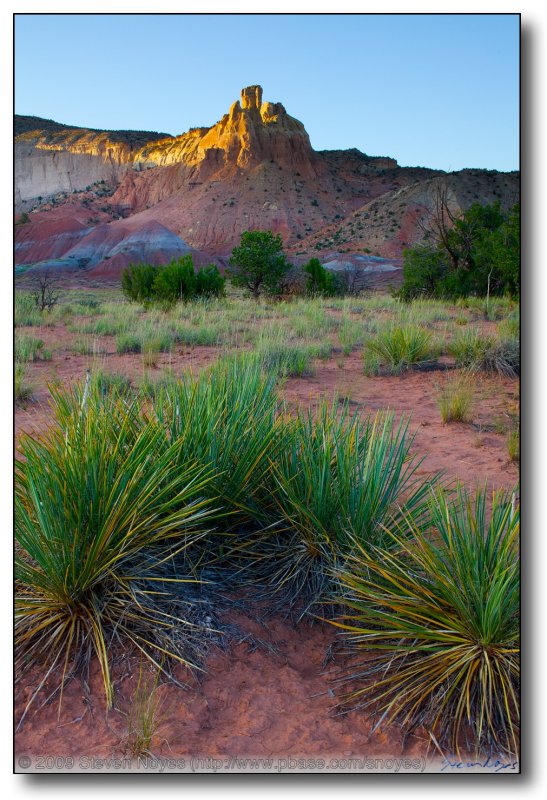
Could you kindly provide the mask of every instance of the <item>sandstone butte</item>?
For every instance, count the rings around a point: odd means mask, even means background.
[[[419,241],[423,234],[418,221],[433,208],[436,186],[444,184],[454,210],[467,208],[471,203],[500,201],[505,208],[518,200],[519,174],[470,169],[451,174],[421,167],[400,167],[393,158],[368,156],[356,149],[315,151],[303,124],[287,113],[283,104],[263,101],[261,86],[244,87],[241,97],[213,127],[196,127],[181,135],[135,131],[104,131],[75,128],[34,117],[15,117],[15,204],[16,222],[27,212],[29,221],[16,226],[15,263],[20,266],[41,264],[85,270],[98,276],[116,276],[128,262],[142,260],[159,263],[191,251],[199,263],[214,259],[222,264],[244,230],[263,229],[280,233],[291,256],[299,261],[314,254],[326,262],[367,253],[398,259],[404,247]]]

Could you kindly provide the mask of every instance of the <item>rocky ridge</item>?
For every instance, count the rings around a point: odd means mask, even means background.
[[[314,151],[303,123],[288,114],[283,104],[264,101],[260,85],[244,87],[239,98],[214,126],[193,128],[177,137],[162,133],[93,131],[30,118],[16,118],[15,211],[28,211],[30,222],[16,227],[16,262],[24,265],[52,257],[61,259],[97,226],[93,241],[118,242],[118,233],[110,235],[109,227],[122,234],[131,218],[132,238],[140,227],[144,238],[151,237],[147,252],[154,249],[153,237],[158,235],[158,253],[166,239],[165,230],[180,240],[182,247],[224,259],[246,229],[270,229],[281,234],[289,251],[297,258],[311,254],[331,257],[333,253],[353,251],[400,257],[403,247],[419,239],[419,210],[430,206],[436,179],[458,188],[458,203],[465,207],[475,200],[485,202],[497,197],[506,206],[518,191],[518,175],[475,171],[447,174],[425,168],[401,168],[393,158],[368,156],[355,149],[343,151]],[[121,265],[124,257],[96,245],[105,258]],[[122,249],[127,258],[139,255],[130,245]]]

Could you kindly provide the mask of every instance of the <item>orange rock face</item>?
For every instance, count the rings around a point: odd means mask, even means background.
[[[16,139],[16,196],[19,210],[31,209],[38,202],[28,194],[34,192],[47,198],[62,189],[82,190],[106,183],[112,191],[99,206],[114,218],[131,216],[133,228],[143,227],[148,236],[161,225],[187,245],[213,256],[225,257],[238,242],[243,231],[253,229],[271,230],[281,235],[294,256],[329,253],[369,250],[380,255],[400,256],[404,246],[418,238],[416,216],[396,200],[401,189],[425,184],[437,175],[449,181],[454,176],[422,168],[400,168],[394,159],[370,157],[357,150],[314,152],[303,124],[287,113],[282,104],[263,101],[261,86],[244,87],[239,101],[212,128],[195,128],[182,135],[86,131],[50,123],[47,131],[33,130],[30,122]],[[483,173],[468,195],[477,201],[493,190],[495,173]],[[514,172],[507,180],[495,182],[503,198],[515,193],[518,177]],[[30,263],[27,257],[30,251],[23,225],[17,233],[21,263]],[[43,258],[62,256],[62,240],[44,242]],[[368,206],[377,200],[388,210],[386,218],[369,213]],[[40,254],[39,237],[32,244],[32,258]]]

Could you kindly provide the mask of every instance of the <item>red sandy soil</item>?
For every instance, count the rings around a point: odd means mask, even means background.
[[[199,682],[193,678],[189,691],[163,684],[158,690],[163,700],[161,722],[150,748],[154,755],[169,758],[200,754],[209,756],[338,757],[388,754],[393,757],[433,754],[427,735],[419,732],[404,744],[400,730],[393,726],[371,735],[371,720],[366,714],[354,712],[343,716],[333,716],[334,697],[328,672],[324,668],[325,655],[337,636],[333,628],[325,624],[293,626],[289,621],[272,617],[265,628],[243,618],[236,621],[278,651],[274,654],[269,645],[251,649],[247,641],[232,645],[228,652],[212,650],[204,677]],[[398,377],[368,377],[363,374],[361,355],[357,353],[317,363],[314,377],[287,380],[282,393],[290,404],[315,405],[322,396],[330,400],[335,393],[370,412],[390,407],[397,415],[412,413],[411,430],[416,432],[415,451],[427,457],[419,472],[446,471],[447,477],[460,479],[471,486],[487,481],[490,487],[515,487],[519,468],[507,459],[506,436],[491,429],[493,422],[501,422],[518,409],[518,381],[492,376],[477,377],[474,424],[441,424],[434,391],[443,376],[441,372],[410,372]],[[138,660],[126,658],[118,668],[117,708],[105,715],[100,676],[94,665],[88,696],[78,680],[66,686],[59,720],[57,702],[33,705],[15,740],[18,755],[123,756],[128,750],[126,710],[134,687]],[[47,382],[54,378],[66,383],[83,378],[92,357],[72,354],[66,347],[75,336],[62,326],[39,331],[46,347],[54,345],[53,361],[29,365],[29,377],[35,386],[35,400],[16,410],[16,434],[43,430],[51,418],[47,403]],[[177,372],[187,366],[197,370],[219,357],[214,347],[177,348],[176,353],[161,355],[156,375],[168,364]],[[114,337],[100,337],[109,354],[104,356],[105,370],[121,372],[135,379],[143,374],[141,355],[115,355]],[[38,671],[34,668],[23,678],[15,709],[18,720],[32,688],[39,684]]]
[[[324,666],[326,652],[335,639],[334,629],[323,623],[301,623],[296,627],[281,619],[271,619],[264,626],[239,616],[242,636],[249,631],[264,643],[256,650],[246,642],[234,643],[227,652],[214,651],[208,660],[207,673],[199,681],[180,671],[177,676],[191,685],[186,691],[166,682],[157,689],[161,699],[158,729],[149,748],[154,756],[174,759],[191,755],[250,757],[339,757],[389,754],[412,758],[425,755],[428,749],[426,735],[421,731],[404,742],[400,730],[394,726],[385,731],[371,733],[372,723],[367,715],[356,713],[336,715],[334,693],[331,687],[333,668]],[[64,691],[61,717],[58,722],[58,700],[52,701],[35,712],[31,710],[16,737],[17,754],[83,757],[89,755],[104,758],[130,754],[127,717],[139,671],[138,657],[126,657],[117,670],[116,707],[106,715],[100,674],[96,666],[92,671],[88,695],[79,681],[72,681]],[[22,680],[18,706],[23,707],[36,683],[35,671]],[[35,705],[38,709],[48,693],[45,689]]]

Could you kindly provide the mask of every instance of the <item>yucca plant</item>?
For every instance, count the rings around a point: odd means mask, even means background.
[[[497,372],[502,375],[511,378],[517,377],[520,373],[520,341],[518,337],[516,338],[502,339],[496,342],[486,353],[481,365],[483,369]]]
[[[302,599],[306,601],[305,610],[319,600],[331,586],[332,567],[344,561],[356,540],[364,547],[381,544],[386,539],[384,526],[400,519],[402,514],[412,514],[418,526],[424,524],[430,487],[438,481],[439,474],[427,479],[418,478],[416,471],[423,460],[409,455],[414,436],[409,434],[407,419],[396,424],[392,412],[363,420],[358,413],[351,414],[347,403],[339,413],[336,405],[324,404],[316,415],[300,413],[289,426],[284,448],[272,465],[274,484],[273,495],[284,531],[269,543],[277,550],[270,560],[270,581],[276,593],[281,591],[290,604]]]
[[[391,541],[391,548],[368,548],[355,541],[355,551],[339,574],[343,595],[344,614],[333,623],[344,630],[351,652],[360,655],[340,680],[350,686],[340,699],[345,708],[358,707],[373,711],[382,723],[399,722],[407,732],[423,725],[440,744],[456,754],[462,750],[518,752],[519,677],[519,511],[514,494],[495,492],[489,517],[486,491],[478,491],[474,502],[468,492],[460,488],[455,505],[440,493],[431,502],[433,529],[426,535],[417,529],[410,517],[401,525],[386,532]]]
[[[259,525],[269,518],[267,508],[271,503],[267,484],[270,470],[270,459],[275,459],[281,445],[282,421],[278,414],[279,404],[275,375],[265,375],[256,361],[236,358],[219,362],[211,369],[196,377],[187,373],[177,384],[159,392],[154,406],[158,417],[169,433],[169,440],[177,449],[179,463],[195,461],[211,472],[210,493],[230,515],[224,523],[238,525],[246,524]]]
[[[488,352],[494,347],[495,343],[494,337],[485,335],[476,327],[472,327],[458,333],[449,345],[449,352],[455,359],[457,366],[470,369],[481,369]]]
[[[113,697],[110,663],[112,647],[118,642],[138,650],[154,662],[166,656],[188,665],[198,665],[206,630],[193,604],[185,601],[185,583],[196,581],[186,551],[203,532],[209,514],[204,498],[211,478],[198,463],[180,461],[176,446],[166,446],[166,433],[158,423],[143,417],[136,402],[128,403],[114,394],[99,399],[96,391],[64,393],[51,388],[56,424],[40,439],[22,435],[16,464],[15,529],[19,553],[16,563],[16,665],[19,670],[30,660],[43,664],[44,676],[32,699],[49,677],[56,674],[61,690],[67,677],[86,669],[95,655],[101,668],[108,707]]]
[[[404,326],[390,326],[385,330],[378,333],[376,337],[368,339],[365,345],[365,353],[371,353],[379,358],[381,363],[388,367],[390,371],[397,373],[412,366],[416,366],[433,358],[435,351],[432,341],[432,334],[423,327],[411,324]]]

